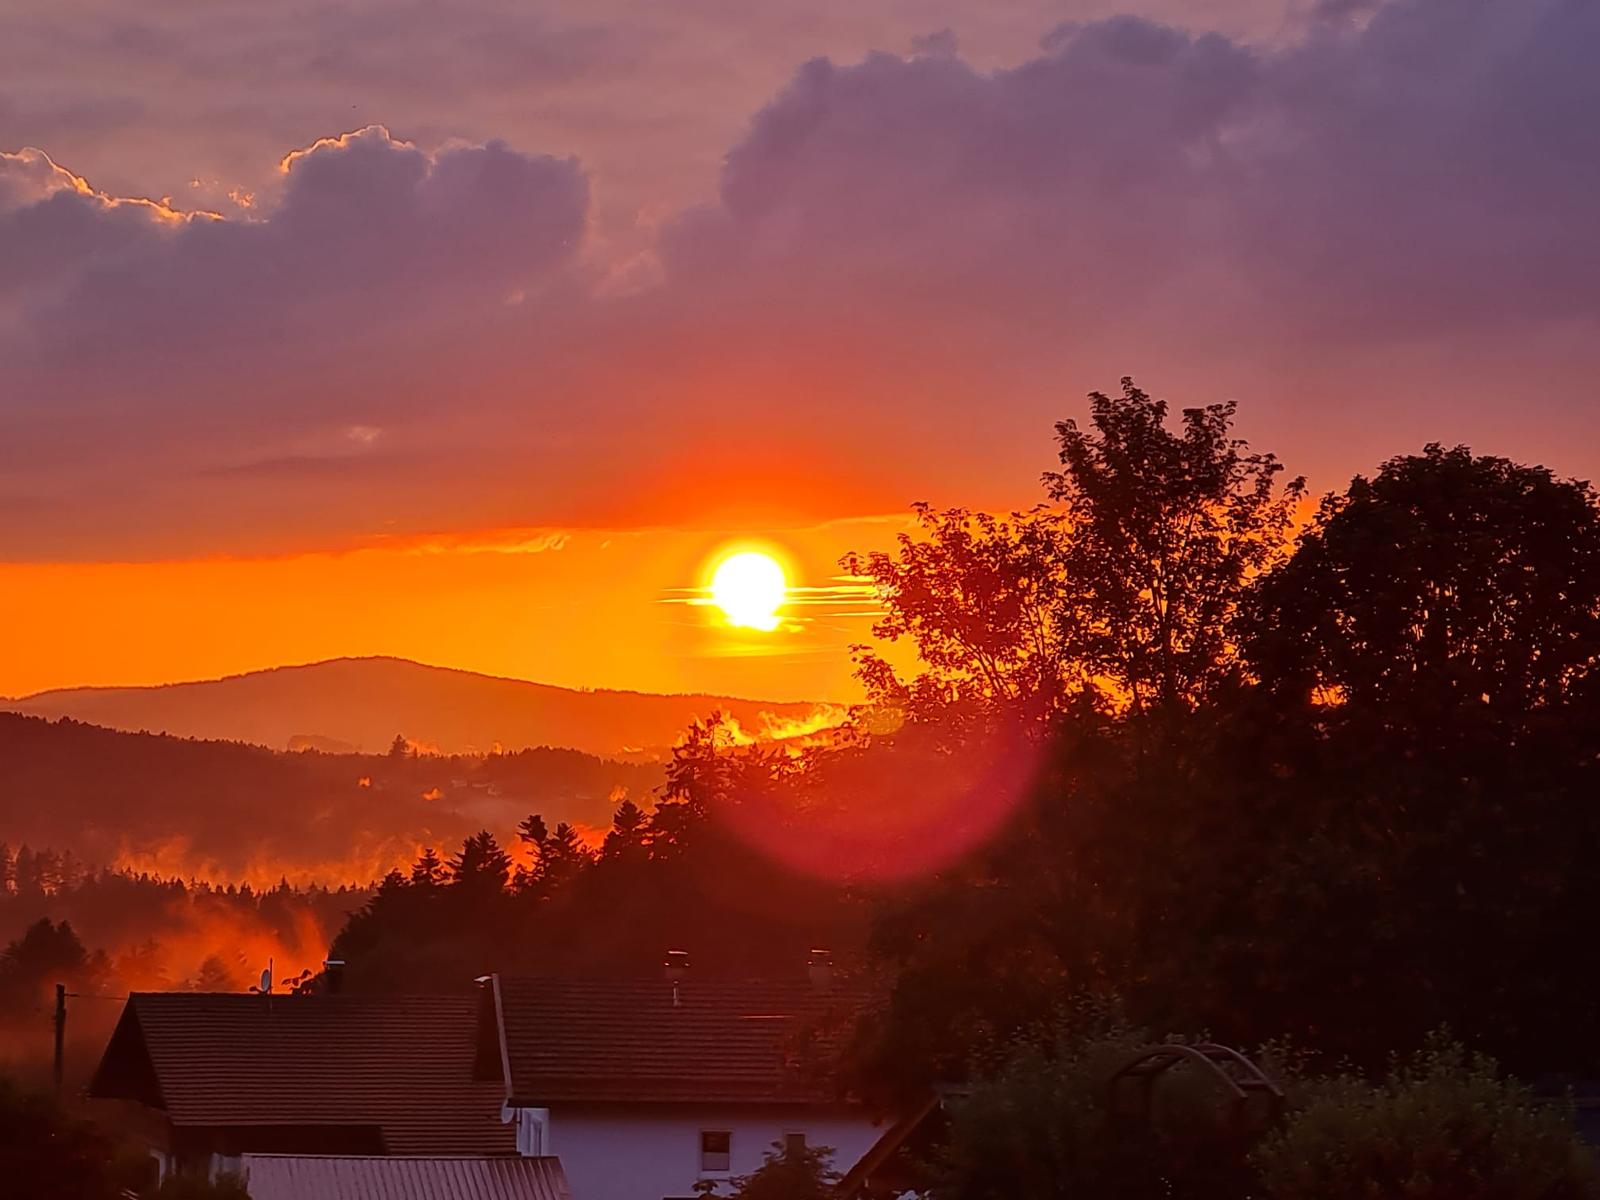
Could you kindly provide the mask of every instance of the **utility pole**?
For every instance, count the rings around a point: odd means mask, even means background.
[[[53,1074],[55,1089],[59,1095],[63,1087],[64,1073],[64,1042],[67,1014],[66,1001],[67,995],[66,984],[58,982],[55,986],[54,1029],[54,1051]]]

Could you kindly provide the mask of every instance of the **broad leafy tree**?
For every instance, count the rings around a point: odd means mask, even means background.
[[[1061,468],[1043,476],[1050,503],[1007,519],[962,509],[915,508],[919,531],[901,536],[897,551],[845,556],[844,569],[871,582],[885,611],[873,634],[884,641],[912,640],[924,669],[916,678],[903,681],[873,647],[857,648],[858,671],[871,697],[923,716],[944,707],[991,707],[1046,717],[1086,695],[1102,694],[1134,712],[1191,707],[1235,672],[1230,626],[1249,581],[1280,559],[1303,485],[1298,479],[1281,486],[1279,461],[1233,436],[1234,404],[1184,409],[1177,430],[1169,427],[1168,406],[1124,378],[1120,394],[1091,393],[1088,425],[1067,419],[1056,426]]]
[[[961,711],[978,714],[995,711],[1046,714],[1087,681],[1066,654],[1062,629],[1060,523],[1045,507],[1004,518],[957,508],[941,511],[922,503],[914,506],[917,533],[901,533],[897,551],[847,555],[840,564],[851,575],[869,581],[885,610],[871,632],[885,643],[907,639],[915,646],[924,670],[911,680],[902,680],[882,653],[868,644],[855,647],[858,673],[873,704],[924,720]]]
[[[1091,394],[1089,426],[1067,419],[1056,426],[1062,469],[1044,477],[1066,533],[1061,544],[1064,652],[1082,663],[1085,672],[1108,680],[1135,710],[1194,705],[1230,673],[1234,657],[1227,631],[1247,584],[1279,559],[1304,482],[1297,479],[1280,488],[1281,464],[1270,453],[1254,452],[1232,433],[1236,406],[1231,402],[1182,410],[1179,430],[1168,428],[1168,406],[1124,377],[1120,395]]]
[[[1317,691],[1322,701],[1381,709],[1389,721],[1471,721],[1471,709],[1520,724],[1530,712],[1556,707],[1594,689],[1600,660],[1600,524],[1594,492],[1584,483],[1558,479],[1550,471],[1434,444],[1419,455],[1392,458],[1373,478],[1356,477],[1346,492],[1327,497],[1289,562],[1261,582],[1244,626],[1252,663],[1261,678],[1276,690]]]

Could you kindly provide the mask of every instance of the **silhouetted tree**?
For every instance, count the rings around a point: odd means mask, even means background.
[[[212,954],[203,961],[196,976],[188,983],[187,990],[198,992],[242,992],[255,985],[250,979],[249,965],[235,955],[231,962],[220,954]]]
[[[541,814],[534,813],[527,817],[519,824],[516,836],[529,856],[529,862],[516,865],[512,880],[513,889],[520,895],[541,899],[548,894],[547,880],[549,861],[547,849],[551,834]]]
[[[466,839],[460,852],[451,859],[449,866],[450,885],[464,891],[491,894],[499,894],[507,884],[512,863],[510,858],[489,831],[483,830]]]
[[[413,865],[410,875],[410,882],[412,886],[420,888],[431,888],[441,886],[445,883],[447,876],[446,867],[432,846],[425,848]]]
[[[912,506],[921,535],[899,534],[897,551],[846,555],[840,563],[846,573],[869,581],[886,612],[871,629],[874,637],[888,643],[910,638],[925,669],[913,680],[902,680],[885,657],[871,645],[854,646],[857,672],[873,705],[919,719],[946,718],[952,710],[1048,712],[1071,690],[1088,682],[1065,652],[1060,599],[1061,526],[1056,514],[1041,508],[1006,519],[958,508],[936,511],[926,503]]]
[[[87,988],[107,973],[108,965],[103,954],[90,955],[68,922],[53,923],[46,917],[29,926],[23,935],[0,952],[0,1006],[16,1009],[34,1006],[58,981]]]
[[[1030,794],[998,837],[882,909],[873,942],[892,979],[891,998],[864,1023],[856,1049],[865,1087],[904,1088],[962,1072],[975,1047],[1037,1026],[1066,988],[1102,987],[1123,993],[1137,1019],[1162,1028],[1204,1028],[1235,1042],[1287,1033],[1322,1051],[1372,1065],[1446,1021],[1525,1072],[1600,1070],[1600,1037],[1589,1034],[1587,962],[1569,951],[1600,937],[1600,885],[1588,864],[1600,856],[1600,721],[1595,665],[1600,654],[1600,538],[1594,495],[1543,470],[1431,447],[1330,498],[1287,560],[1279,556],[1298,485],[1277,489],[1278,464],[1231,439],[1232,406],[1189,411],[1181,435],[1164,428],[1165,408],[1127,383],[1122,398],[1095,397],[1093,429],[1061,428],[1064,471],[1050,480],[1061,509],[1059,536],[1062,649],[1126,704],[1058,709]],[[894,758],[900,734],[876,740],[872,753]],[[951,582],[929,602],[974,594]]]
[[[634,858],[645,854],[649,821],[643,810],[629,798],[624,797],[614,813],[612,827],[605,836],[601,850],[601,858],[609,862]]]
[[[1595,689],[1600,661],[1600,513],[1588,484],[1557,479],[1547,470],[1432,444],[1422,454],[1391,459],[1372,479],[1356,476],[1346,492],[1326,497],[1290,561],[1260,582],[1243,630],[1253,668],[1275,691],[1319,694],[1326,701],[1382,709],[1387,720],[1474,721],[1473,709],[1519,725],[1532,711],[1558,706]]]
[[[1280,559],[1303,481],[1277,487],[1281,464],[1232,436],[1233,403],[1183,410],[1181,433],[1167,428],[1167,406],[1124,379],[1120,396],[1092,393],[1089,429],[1070,419],[1057,425],[1061,470],[1043,476],[1052,504],[1004,519],[959,509],[914,508],[923,536],[902,535],[897,552],[845,556],[843,567],[871,582],[887,613],[873,631],[883,641],[910,637],[926,670],[912,682],[899,679],[884,657],[870,647],[856,647],[858,673],[874,702],[926,717],[946,709],[997,707],[1037,718],[1102,694],[1135,710],[1191,707],[1220,683],[1234,677],[1235,653],[1228,629],[1250,579]]]
[[[558,888],[570,883],[575,876],[594,861],[594,855],[582,841],[574,827],[562,821],[546,842],[542,857],[545,867],[544,878],[549,887]]]
[[[534,813],[524,819],[518,826],[517,835],[518,839],[536,850],[543,845],[548,837],[549,830],[541,814]]]
[[[672,751],[664,782],[658,790],[658,801],[651,825],[649,842],[653,855],[662,856],[685,850],[696,830],[703,830],[713,808],[728,803],[737,790],[737,782],[747,760],[739,755],[736,734],[723,713],[716,712],[706,719],[693,721]]]
[[[1236,406],[1231,402],[1183,410],[1181,434],[1166,428],[1167,406],[1123,378],[1120,396],[1092,393],[1089,430],[1070,419],[1057,424],[1062,470],[1044,477],[1065,528],[1061,554],[1064,653],[1080,662],[1088,675],[1105,678],[1137,709],[1195,704],[1230,673],[1234,657],[1227,630],[1250,578],[1278,561],[1303,484],[1299,478],[1277,489],[1281,466],[1273,454],[1249,452],[1247,444],[1231,435]]]

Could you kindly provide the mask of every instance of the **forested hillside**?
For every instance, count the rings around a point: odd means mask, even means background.
[[[422,845],[452,845],[482,826],[510,828],[531,810],[587,827],[607,824],[618,792],[645,797],[660,778],[659,766],[610,762],[572,750],[540,748],[480,757],[427,755],[404,749],[384,755],[284,753],[249,745],[117,732],[84,724],[0,713],[0,790],[6,797],[0,840],[72,852],[81,861],[105,866],[128,865],[165,874],[269,885],[284,877],[297,882],[368,883],[399,862],[409,862]]]

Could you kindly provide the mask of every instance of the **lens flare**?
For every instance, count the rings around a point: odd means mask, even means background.
[[[877,744],[824,756],[811,771],[741,793],[724,815],[733,833],[776,863],[795,874],[865,885],[891,885],[927,877],[960,861],[993,839],[1028,797],[1041,767],[1041,746],[1021,730],[994,729],[978,745],[953,754],[924,732],[908,731],[891,744]]]

